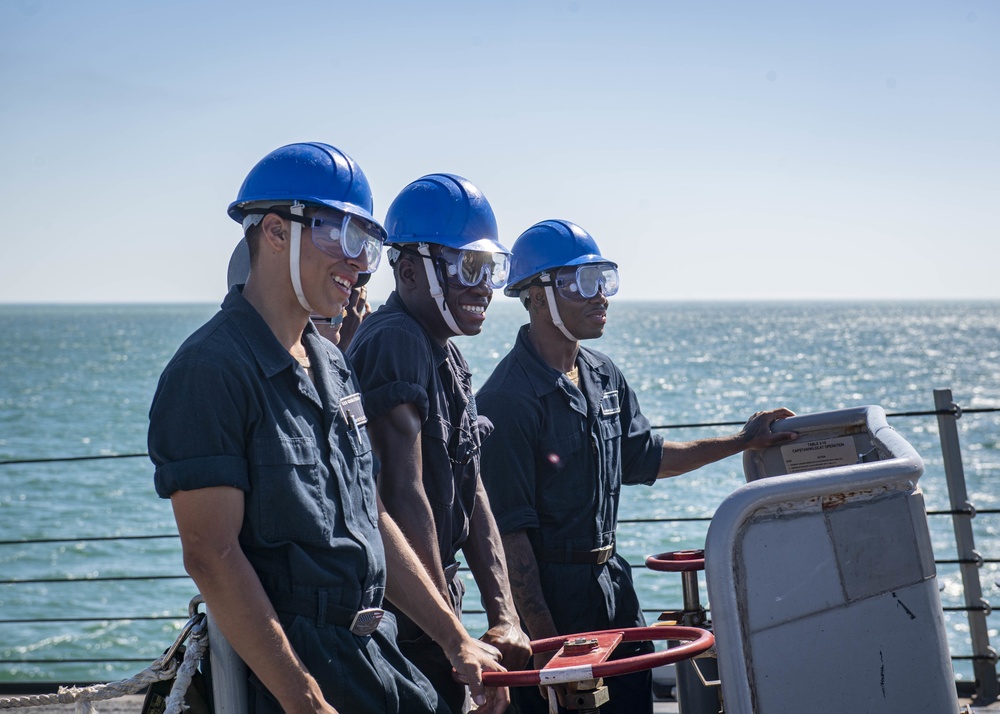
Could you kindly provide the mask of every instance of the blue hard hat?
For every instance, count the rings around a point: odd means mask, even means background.
[[[509,281],[504,291],[507,296],[516,297],[530,279],[547,270],[567,266],[574,266],[595,263],[608,263],[617,267],[615,263],[603,257],[593,237],[578,225],[564,220],[545,220],[530,227],[519,236],[512,247]]]
[[[286,145],[269,153],[253,167],[241,186],[237,198],[228,208],[228,215],[238,222],[242,222],[247,213],[253,213],[253,205],[260,203],[299,202],[330,207],[366,220],[381,229],[381,225],[372,217],[373,201],[368,180],[358,164],[345,153],[327,143],[307,142]]]
[[[481,191],[467,179],[451,174],[438,173],[424,176],[403,188],[393,201],[387,212],[385,223],[388,236],[385,245],[412,243],[431,243],[462,250],[510,253],[499,241],[497,225],[492,208]]]

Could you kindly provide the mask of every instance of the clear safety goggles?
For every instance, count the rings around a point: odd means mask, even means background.
[[[379,229],[367,221],[351,214],[331,211],[334,215],[312,217],[298,216],[286,211],[270,207],[266,212],[273,212],[285,218],[299,223],[311,229],[312,242],[320,250],[337,259],[356,259],[363,256],[365,267],[359,272],[370,273],[376,270],[380,262],[383,239]]]
[[[343,312],[333,317],[327,317],[317,313],[310,313],[310,320],[316,325],[321,325],[333,327],[340,326],[343,322],[344,318],[344,314]]]
[[[553,285],[562,297],[572,300],[583,300],[593,298],[600,290],[606,298],[615,295],[619,289],[619,274],[617,269],[614,265],[607,263],[563,267],[556,271]]]
[[[441,247],[438,259],[443,266],[444,276],[449,282],[456,286],[474,287],[486,280],[486,284],[492,289],[496,290],[505,286],[508,280],[510,263],[510,257],[508,253],[453,249],[449,247]]]

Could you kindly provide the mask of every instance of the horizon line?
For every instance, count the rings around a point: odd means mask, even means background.
[[[901,297],[879,296],[815,296],[811,297],[713,297],[687,298],[648,298],[614,297],[608,300],[612,303],[675,303],[680,304],[703,303],[836,303],[859,302],[904,303],[939,303],[952,302],[975,303],[993,303],[1000,302],[1000,297]],[[63,307],[184,306],[218,306],[221,301],[207,300],[142,301],[61,301],[41,302],[19,301],[0,301],[0,307]],[[517,305],[517,301],[510,297],[491,304],[491,306],[504,304]],[[385,299],[367,301],[374,305],[382,305]]]

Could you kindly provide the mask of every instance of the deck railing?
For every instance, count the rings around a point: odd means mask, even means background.
[[[944,510],[927,510],[928,517],[952,517],[957,549],[957,558],[934,560],[937,565],[959,565],[965,605],[944,607],[945,612],[967,612],[971,653],[952,653],[952,660],[971,661],[975,680],[975,697],[980,701],[998,700],[997,651],[990,643],[988,621],[993,608],[983,595],[980,571],[983,565],[999,563],[1000,558],[983,556],[976,550],[971,522],[977,516],[1000,514],[1000,509],[977,509],[968,499],[956,421],[964,414],[1000,412],[1000,408],[962,409],[953,401],[951,389],[934,390],[935,410],[886,413],[889,418],[936,416],[951,507]],[[107,616],[60,616],[40,618],[4,618],[0,609],[0,626],[64,623],[128,622],[161,621],[183,624],[188,618],[187,613],[152,615],[141,613]],[[149,663],[160,654],[152,650],[147,657],[104,657],[62,659],[25,657],[0,659],[0,689],[18,688],[10,681],[10,667],[20,665],[52,665],[73,663],[97,665]],[[148,574],[141,575],[75,578],[68,577],[0,578],[3,588],[42,584],[50,585],[107,582],[190,580],[187,574]],[[0,547],[45,544],[140,541],[179,538],[176,533],[146,535],[0,540]],[[143,452],[105,456],[80,456],[10,460],[0,461],[0,467],[18,464],[42,464],[147,457]],[[711,516],[699,517],[622,518],[619,525],[711,521]],[[743,421],[658,425],[654,429],[700,428],[743,425]],[[32,680],[29,690],[41,690],[65,683],[61,680]],[[482,610],[468,608],[462,612],[467,615],[484,615]],[[644,571],[644,563],[631,563],[638,573]],[[646,614],[657,615],[661,610],[647,609]],[[6,640],[0,633],[0,642]]]

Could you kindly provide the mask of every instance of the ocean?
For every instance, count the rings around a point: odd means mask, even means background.
[[[608,354],[624,372],[652,425],[661,426],[741,421],[757,410],[783,405],[800,414],[875,403],[890,413],[934,410],[933,388],[950,388],[963,409],[1000,408],[1000,302],[673,303],[612,301],[605,337],[588,345]],[[153,493],[151,463],[144,457],[0,465],[0,681],[111,681],[138,673],[174,641],[196,589],[184,573],[170,506]],[[0,461],[144,454],[148,408],[160,371],[184,338],[217,310],[213,305],[0,306]],[[621,519],[709,518],[726,495],[743,483],[741,458],[733,457],[672,480],[623,489]],[[1000,412],[966,413],[958,423],[970,499],[979,510],[1000,509]],[[702,547],[708,523],[702,519],[660,523],[628,522],[619,525],[618,549],[635,565],[654,552]],[[490,308],[484,334],[458,340],[479,385],[510,347],[526,313],[513,301],[498,298]],[[919,451],[927,467],[921,482],[929,511],[949,508],[935,417],[890,418],[890,424]],[[987,561],[980,572],[985,600],[1000,601],[1000,513],[973,518],[976,546]],[[681,605],[680,576],[636,568],[635,580],[648,618]],[[950,517],[929,517],[936,558],[956,558]],[[965,612],[945,612],[953,656],[971,653]],[[946,608],[963,605],[958,565],[940,564],[938,575]],[[732,432],[736,426],[664,429],[667,440],[686,440]],[[486,628],[469,574],[466,625],[476,635]],[[954,664],[958,678],[971,679],[971,663],[960,659]],[[991,641],[996,645],[998,619],[989,617]]]

